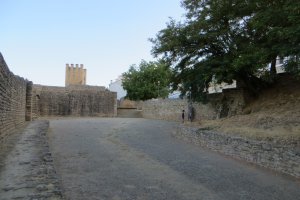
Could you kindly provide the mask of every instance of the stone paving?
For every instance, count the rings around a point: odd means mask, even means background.
[[[1,166],[0,171],[0,200],[13,200],[17,199],[28,200],[59,200],[63,199],[59,180],[54,169],[52,156],[50,152],[46,134],[49,126],[49,121],[34,121],[29,124],[21,134],[16,134],[11,136],[12,138],[7,140],[7,142],[1,146],[1,150],[6,150],[7,155],[3,156],[3,151],[0,157]]]
[[[49,143],[53,153],[56,169],[62,180],[62,185],[66,199],[77,200],[87,199],[92,200],[195,200],[294,200],[300,199],[300,180],[273,171],[233,159],[200,147],[189,144],[175,138],[171,134],[178,125],[178,123],[162,121],[141,119],[93,118],[85,118],[83,119],[63,119],[50,121]]]
[[[178,123],[162,121],[141,119],[93,118],[68,119],[50,120],[50,130],[48,121],[35,121],[30,123],[22,133],[11,135],[4,145],[0,145],[0,200],[14,200],[18,199],[33,200],[59,200],[63,199],[78,200],[198,200],[296,200],[300,198],[300,180],[224,156],[206,149],[198,147],[172,137],[172,132],[178,128]]]

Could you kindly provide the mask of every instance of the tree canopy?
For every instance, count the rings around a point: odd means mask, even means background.
[[[161,97],[163,98],[168,96],[169,92],[170,79],[171,75],[171,71],[167,64],[162,61],[152,62],[147,62],[143,60],[138,66],[134,65],[130,66],[130,68],[127,72],[123,74],[123,79],[122,84],[123,88],[128,92],[126,98],[132,100],[144,100]]]
[[[287,70],[299,73],[300,27],[300,2],[292,0],[254,0],[250,1],[244,0],[182,0],[182,6],[186,9],[185,20],[178,22],[172,19],[167,23],[167,27],[159,32],[156,37],[150,40],[153,44],[152,52],[156,57],[161,56],[161,58],[173,66],[174,76],[172,80],[174,89],[179,89],[184,93],[191,90],[194,100],[202,96],[208,88],[208,84],[213,80],[219,83],[223,82],[230,83],[234,80],[248,89],[253,93],[257,93],[267,80],[266,75],[272,79],[276,76],[275,62],[277,57],[286,57],[290,58],[285,64]],[[271,71],[265,67],[271,62]]]

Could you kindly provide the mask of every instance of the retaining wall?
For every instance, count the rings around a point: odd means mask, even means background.
[[[178,127],[177,131],[173,133],[175,137],[198,145],[206,147],[212,150],[220,152],[224,154],[269,168],[278,171],[300,178],[300,141],[273,140],[269,141],[263,141],[253,140],[246,138],[213,132],[208,130],[202,130],[198,128],[194,127],[188,127],[183,125]]]

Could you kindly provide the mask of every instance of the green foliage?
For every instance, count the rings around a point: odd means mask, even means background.
[[[291,57],[290,55],[290,59],[287,61],[286,62],[284,66],[286,71],[292,73],[290,74],[294,74],[298,78],[300,78],[300,61],[299,56],[295,56]]]
[[[155,62],[151,62],[141,61],[140,66],[132,65],[129,70],[129,71],[123,74],[123,80],[122,84],[123,88],[127,91],[127,96],[125,97],[131,100],[144,100],[161,97],[163,98],[168,96],[169,92],[170,79],[171,75],[171,70],[165,62],[161,61]]]
[[[201,98],[204,96],[209,83],[214,79],[218,83],[224,82],[230,83],[234,80],[256,94],[264,84],[265,80],[259,74],[264,71],[268,63],[273,63],[277,56],[285,57],[288,56],[294,56],[299,54],[300,35],[300,20],[299,16],[300,4],[298,1],[288,0],[255,0],[251,1],[231,0],[183,0],[182,5],[187,11],[184,22],[177,22],[171,19],[166,28],[160,31],[155,38],[149,40],[154,44],[152,52],[155,56],[161,56],[167,62],[172,64],[174,71],[174,75],[172,79],[174,89],[178,89],[184,94],[191,89],[193,99]],[[270,73],[277,75],[273,64],[272,69]]]

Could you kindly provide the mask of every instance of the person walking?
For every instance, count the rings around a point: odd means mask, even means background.
[[[182,119],[182,123],[184,123],[185,114],[185,110],[182,110],[182,116],[181,114]]]

